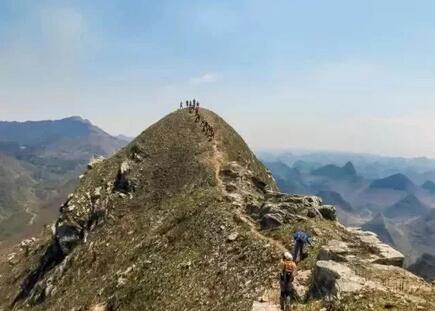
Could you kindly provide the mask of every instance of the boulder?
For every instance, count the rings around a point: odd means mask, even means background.
[[[89,311],[108,311],[109,309],[108,305],[105,303],[101,303],[94,305],[89,308]]]
[[[17,264],[18,263],[17,254],[15,253],[10,253],[7,257],[7,261],[9,264],[9,265],[13,266]]]
[[[330,240],[327,245],[322,246],[319,252],[317,259],[320,260],[326,261],[331,260],[339,262],[346,262],[348,261],[346,257],[348,255],[349,255],[351,250],[346,242],[335,240]]]
[[[404,255],[390,246],[380,241],[376,234],[372,232],[368,231],[363,231],[358,228],[347,228],[348,231],[353,234],[375,254],[372,262],[377,264],[390,265],[401,267],[403,267],[405,257]]]
[[[255,301],[253,304],[251,311],[281,311],[280,306],[266,302],[261,302]]]
[[[280,226],[284,224],[284,221],[283,216],[277,213],[273,214],[271,213],[263,216],[260,222],[262,229],[272,229]]]
[[[308,295],[310,283],[310,281],[312,274],[311,270],[306,270],[304,271],[298,271],[296,274],[293,282],[294,294],[296,297],[297,301],[298,301],[302,302],[306,300]]]
[[[81,240],[82,235],[80,230],[73,226],[69,225],[65,223],[59,223],[56,227],[56,237],[57,243],[59,246],[63,254],[69,254],[76,244],[78,244]]]
[[[239,234],[238,232],[234,232],[232,233],[227,237],[227,241],[231,242],[234,241],[238,238]]]
[[[320,197],[316,196],[308,196],[304,197],[304,204],[307,206],[311,206],[318,207],[322,205],[322,199]]]
[[[88,163],[87,167],[89,170],[93,169],[96,165],[104,161],[106,159],[102,156],[98,156],[100,157],[92,158],[91,161]]]
[[[313,277],[313,295],[321,297],[331,295],[339,297],[342,293],[356,293],[361,291],[366,286],[367,282],[364,278],[357,276],[347,265],[329,260],[328,261],[319,260],[316,264]]]
[[[222,176],[232,178],[232,179],[240,177],[244,175],[245,175],[244,170],[245,169],[236,162],[230,162],[230,163],[221,169],[220,173]]]
[[[337,220],[336,208],[334,206],[330,205],[321,205],[323,206],[319,206],[318,209],[321,214],[325,219],[334,221]]]

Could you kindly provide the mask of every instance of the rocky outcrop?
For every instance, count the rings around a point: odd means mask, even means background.
[[[132,192],[134,189],[133,181],[129,180],[129,176],[128,176],[131,169],[131,165],[130,165],[129,161],[123,161],[121,164],[116,177],[114,184],[114,190],[117,191],[125,193]]]
[[[280,309],[279,305],[273,304],[271,304],[267,302],[261,302],[255,301],[253,304],[251,311],[280,311]]]
[[[380,241],[374,233],[362,231],[357,228],[343,228],[349,238],[347,241],[331,240],[325,245],[321,247],[318,255],[314,273],[312,288],[312,294],[315,296],[339,296],[344,294],[361,292],[373,290],[380,291],[384,290],[383,281],[376,282],[366,279],[366,275],[375,274],[383,275],[379,272],[383,266],[382,271],[390,271],[394,268],[402,271],[401,267],[403,264],[404,256],[394,249]]]
[[[318,207],[319,211],[323,217],[324,218],[328,220],[332,220],[333,221],[337,220],[336,209],[334,206],[330,205],[323,205]]]
[[[357,228],[348,228],[348,232],[357,239],[357,241],[363,244],[367,248],[371,251],[374,256],[372,256],[371,262],[386,265],[391,265],[401,267],[403,266],[405,258],[404,255],[390,246],[380,241],[376,234],[372,232],[366,231],[362,231]]]
[[[317,259],[323,261],[327,261],[332,260],[338,262],[347,262],[348,260],[349,259],[345,258],[351,254],[351,250],[348,244],[348,243],[342,241],[334,240],[330,240],[327,245],[322,246],[319,252]]]
[[[358,293],[365,289],[374,287],[374,284],[359,276],[345,264],[329,260],[318,260],[316,264],[313,277],[313,294],[320,296],[328,296],[330,295],[339,297],[343,294]]]

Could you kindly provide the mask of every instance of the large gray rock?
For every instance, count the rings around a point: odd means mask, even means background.
[[[323,206],[319,206],[318,209],[321,214],[325,219],[334,221],[337,220],[336,208],[334,206],[330,205],[321,205]]]
[[[313,295],[322,297],[328,295],[339,296],[344,293],[356,293],[361,291],[366,286],[367,282],[364,278],[357,276],[347,265],[330,260],[326,261],[321,260],[316,262],[313,278]]]
[[[280,306],[266,302],[259,302],[255,301],[253,304],[251,311],[280,311]]]
[[[293,282],[294,294],[296,297],[297,301],[301,302],[305,301],[308,297],[309,288],[310,286],[310,282],[312,274],[311,270],[306,270],[304,271],[297,271],[296,275]]]
[[[380,241],[376,234],[372,232],[366,231],[362,231],[358,228],[347,228],[348,232],[355,235],[363,244],[375,254],[374,258],[372,262],[377,264],[390,265],[401,267],[403,267],[405,256],[398,251],[390,246]]]
[[[335,240],[330,240],[327,245],[322,246],[319,252],[318,256],[318,260],[331,260],[339,262],[345,262],[349,260],[345,257],[348,256],[351,252],[351,250],[346,242]]]

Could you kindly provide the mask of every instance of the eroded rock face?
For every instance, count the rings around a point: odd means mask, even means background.
[[[59,271],[63,272],[66,266],[64,261],[76,246],[84,240],[89,231],[93,230],[95,226],[102,223],[106,215],[106,209],[110,193],[101,186],[83,194],[73,194],[69,195],[67,200],[60,208],[61,213],[56,223],[52,228],[53,234],[53,238],[51,242],[47,247],[44,254],[41,258],[38,266],[25,277],[21,286],[21,290],[14,301],[18,301],[29,296],[29,302],[34,303],[38,303],[51,293],[53,289],[53,283],[57,276],[59,276]],[[103,157],[94,160],[88,165],[88,169],[95,169],[103,161]],[[48,273],[52,274],[42,282],[40,282]]]
[[[122,162],[118,171],[116,179],[114,183],[114,190],[122,192],[127,193],[133,190],[133,183],[129,180],[128,176],[131,169],[131,167],[129,161],[125,161],[123,162]]]

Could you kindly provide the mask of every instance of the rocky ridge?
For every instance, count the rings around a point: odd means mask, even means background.
[[[372,311],[390,305],[405,311],[412,307],[429,308],[434,307],[432,286],[401,268],[404,256],[379,240],[374,234],[343,226],[336,222],[335,207],[322,204],[319,197],[294,195],[279,192],[272,177],[233,129],[212,112],[204,110],[200,113],[215,127],[216,139],[210,143],[188,111],[184,109],[171,114],[149,128],[123,150],[110,159],[100,159],[90,164],[77,189],[62,206],[59,220],[36,240],[26,243],[26,251],[18,249],[14,257],[7,265],[0,265],[0,290],[5,296],[0,298],[0,309],[77,310],[277,310],[277,266],[282,252],[291,246],[289,233],[300,226],[312,234],[315,242],[306,259],[300,263],[295,285],[297,302],[295,308],[316,310],[332,307],[358,311],[362,304]]]

